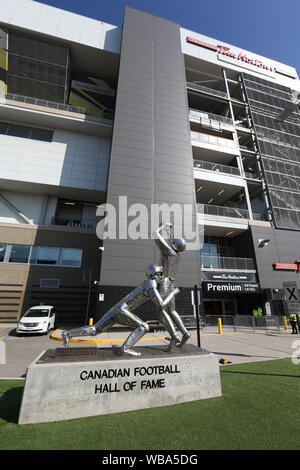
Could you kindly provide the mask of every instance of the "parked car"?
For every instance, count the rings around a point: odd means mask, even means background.
[[[49,305],[38,305],[30,308],[21,318],[17,325],[16,332],[18,334],[33,333],[37,333],[46,334],[55,327],[55,316],[54,307]]]

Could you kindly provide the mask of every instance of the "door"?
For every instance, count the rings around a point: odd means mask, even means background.
[[[205,314],[208,315],[222,315],[222,301],[216,300],[204,300],[204,306]]]
[[[224,300],[223,303],[223,307],[222,312],[223,310],[223,315],[235,315],[237,312],[237,304],[236,300]]]

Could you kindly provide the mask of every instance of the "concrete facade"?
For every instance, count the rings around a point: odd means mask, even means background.
[[[185,231],[189,235],[193,228],[196,233],[196,204],[193,183],[192,149],[189,132],[187,103],[185,87],[184,59],[181,50],[179,25],[143,12],[127,7],[125,13],[117,100],[111,156],[107,202],[118,207],[119,195],[127,196],[128,205],[139,203],[144,204],[148,211],[148,217],[151,212],[151,204],[188,204],[191,218],[190,226],[186,224]],[[108,240],[103,243],[105,249],[102,262],[101,285],[136,286],[144,277],[145,268],[159,257],[153,240],[131,240]],[[178,286],[187,287],[200,281],[199,250],[184,253],[178,273],[177,281]],[[147,233],[151,238],[151,226]]]

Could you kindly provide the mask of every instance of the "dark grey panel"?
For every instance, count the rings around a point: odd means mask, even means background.
[[[283,271],[275,271],[273,267],[273,263],[283,263],[294,264],[296,260],[300,259],[300,241],[299,232],[295,231],[282,230],[271,228],[265,228],[252,226],[251,229],[254,247],[259,280],[262,288],[278,288],[283,289],[283,282],[297,282],[298,288],[300,288],[300,276],[297,272]],[[270,241],[269,245],[262,248],[258,247],[258,239],[269,239]]]
[[[192,227],[196,230],[197,225],[191,141],[189,127],[185,79],[184,57],[181,50],[180,25],[126,6],[123,33],[119,79],[109,177],[107,203],[116,204],[119,196],[128,195],[128,204],[139,203],[145,204],[149,207],[150,203],[191,204],[190,212],[194,216],[185,233],[189,233]],[[143,278],[146,266],[158,260],[158,253],[153,240],[108,240],[104,242],[105,250],[102,257],[101,284],[106,285],[133,286]],[[183,253],[176,284],[186,288],[200,282],[200,255],[199,250]]]

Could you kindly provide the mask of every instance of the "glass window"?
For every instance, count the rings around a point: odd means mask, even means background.
[[[30,246],[22,245],[12,245],[11,253],[9,258],[9,262],[14,263],[27,263],[28,261],[29,254],[30,250]]]
[[[0,121],[0,134],[6,134],[7,132],[8,125],[5,123],[1,123]]]
[[[3,262],[4,260],[6,249],[6,244],[0,244],[0,262]]]
[[[13,136],[28,138],[30,134],[31,130],[31,128],[29,127],[21,126],[17,125],[9,124],[8,131],[8,135]]]
[[[48,317],[49,315],[49,309],[42,309],[44,308],[36,309],[32,309],[34,308],[30,309],[24,314],[24,317],[34,318],[43,317]]]
[[[61,260],[60,264],[64,266],[73,266],[80,267],[81,265],[82,254],[82,250],[78,249],[74,249],[64,248],[62,250]]]
[[[36,262],[38,250],[38,246],[32,246],[31,249],[30,260],[30,264],[35,264]]]
[[[45,264],[56,265],[58,260],[59,252],[59,248],[51,247],[39,247],[38,255],[37,260],[37,264]]]
[[[202,267],[205,268],[210,268],[210,257],[208,256],[203,256],[201,257],[202,263]]]
[[[32,130],[30,138],[36,140],[51,142],[53,137],[53,131],[42,129],[32,128]]]
[[[209,254],[210,250],[209,251],[210,246],[209,243],[205,242],[204,242],[202,247],[201,250],[201,254]]]

